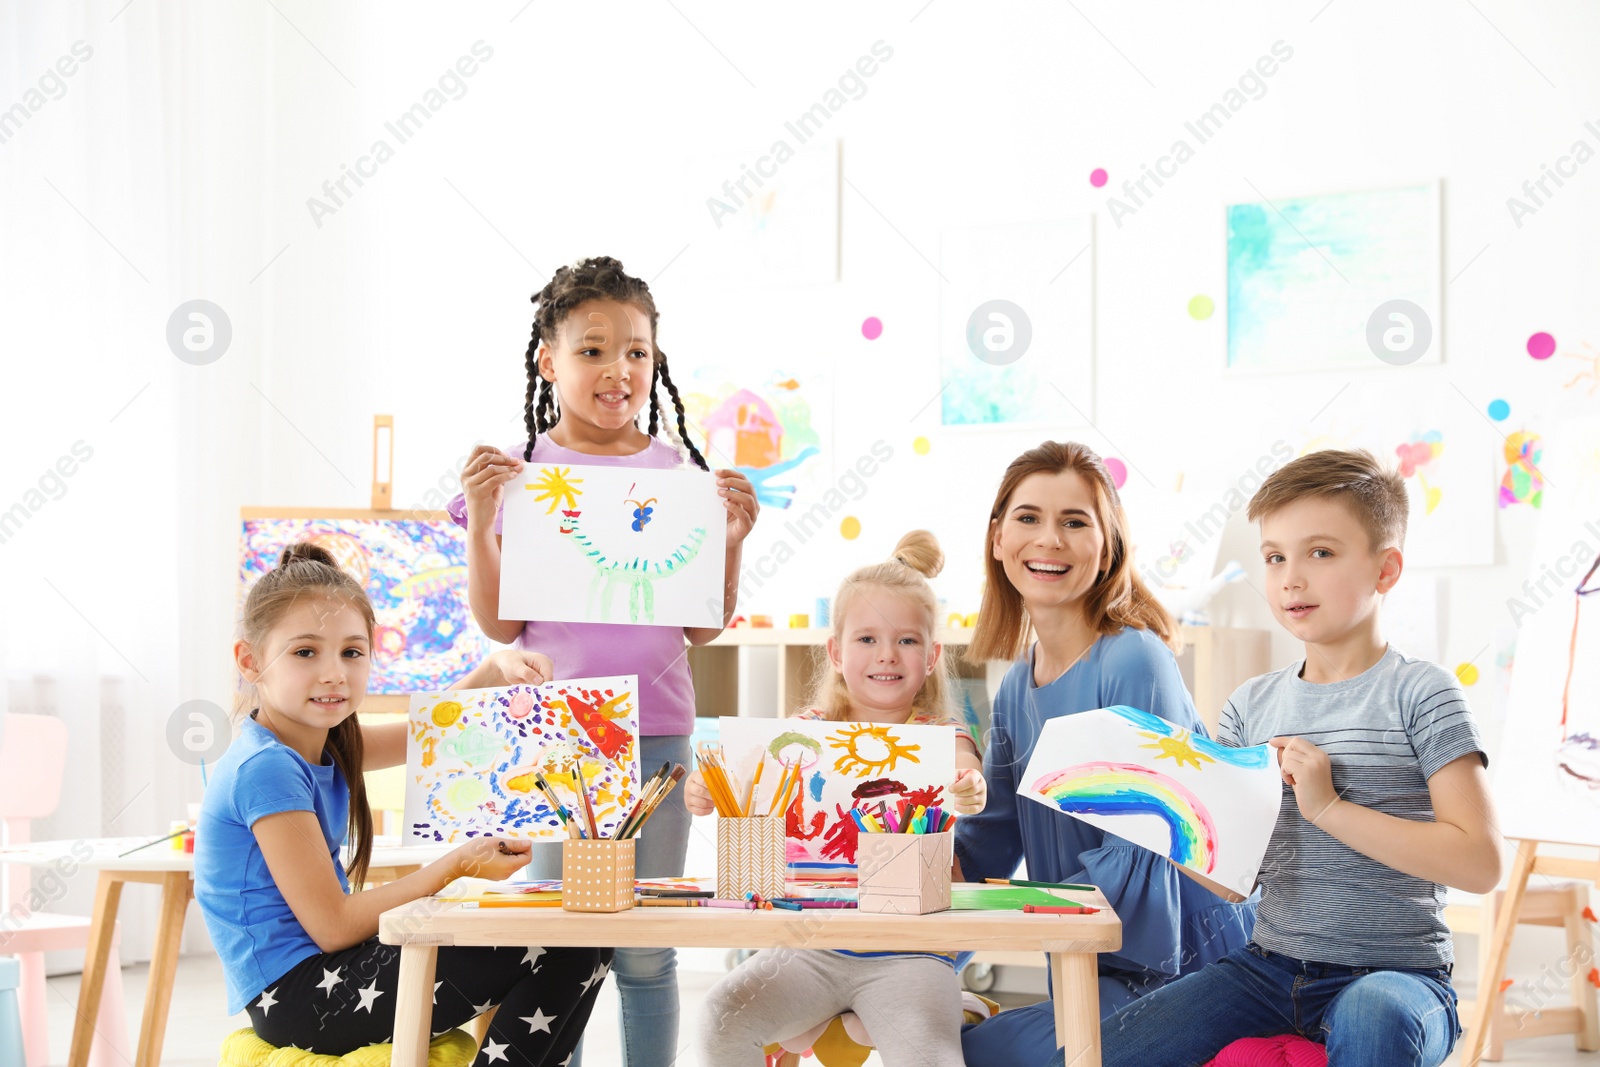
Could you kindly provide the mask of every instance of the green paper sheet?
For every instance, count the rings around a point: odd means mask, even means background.
[[[995,886],[984,888],[951,888],[951,910],[1021,910],[1025,905],[1064,906],[1091,906],[1077,900],[1057,895],[1041,889],[1013,886]]]

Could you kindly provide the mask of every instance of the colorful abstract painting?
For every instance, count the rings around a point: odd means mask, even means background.
[[[1506,436],[1503,447],[1504,471],[1500,482],[1499,505],[1502,509],[1516,505],[1525,504],[1537,509],[1543,504],[1544,477],[1541,469],[1543,442],[1539,435],[1525,430],[1518,430]]]
[[[1409,363],[1438,363],[1442,357],[1440,203],[1438,185],[1432,184],[1227,205],[1227,366],[1231,369],[1300,371],[1311,368],[1384,366],[1368,343],[1368,323],[1380,307],[1398,299],[1412,303],[1428,317],[1428,323],[1402,322],[1413,341],[1425,329],[1432,337],[1425,350]],[[1384,318],[1384,330],[1397,321]]]
[[[698,470],[534,464],[505,489],[499,609],[502,618],[576,622],[684,626],[722,625],[727,514],[711,474]]]
[[[564,825],[535,784],[534,773],[540,771],[569,810],[577,801],[577,775],[580,765],[602,836],[615,828],[633,805],[640,791],[637,677],[621,676],[549,682],[543,685],[416,694],[412,696],[407,747],[404,823],[408,840],[452,844],[480,834],[533,839],[566,838]]]
[[[785,811],[788,860],[796,875],[808,877],[854,877],[857,826],[848,813],[853,807],[877,812],[880,802],[893,807],[906,798],[929,807],[944,803],[948,787],[954,781],[956,727],[790,719],[726,718],[721,721],[721,742],[737,788],[746,790],[759,763],[764,764],[761,781],[769,800],[786,764],[800,764],[802,785]],[[767,805],[756,803],[756,811],[764,813]]]
[[[1216,892],[1237,901],[1251,893],[1284,795],[1275,759],[1266,745],[1232,749],[1190,732],[1158,716],[1124,705],[1050,719],[1042,730],[1020,783],[1019,794],[1167,857],[1191,872]]]
[[[941,234],[939,338],[941,422],[947,426],[1015,425],[1086,426],[1093,417],[1092,232],[1088,216],[1033,223],[950,229]]]
[[[682,394],[687,420],[705,436],[709,463],[715,468],[733,467],[750,478],[762,507],[790,508],[798,495],[815,486],[822,467],[823,436],[818,424],[818,413],[827,407],[826,388],[815,368],[799,376],[776,371],[764,375],[750,374],[735,376],[714,368],[699,368],[690,376]]]
[[[465,532],[450,521],[383,519],[296,519],[252,518],[243,520],[239,577],[241,603],[258,578],[276,566],[283,548],[303,540],[323,546],[362,585],[372,603],[377,621],[368,693],[403,694],[440,689],[460,679],[489,653],[489,642],[473,622],[467,598]]]

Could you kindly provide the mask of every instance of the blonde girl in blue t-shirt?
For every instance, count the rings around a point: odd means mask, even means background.
[[[529,842],[479,837],[403,879],[362,891],[374,835],[361,772],[404,762],[406,723],[363,727],[355,715],[366,691],[374,627],[374,612],[363,590],[322,547],[304,543],[286,548],[277,567],[259,579],[248,596],[235,657],[253,706],[211,779],[196,832],[195,894],[225,972],[230,1015],[245,1010],[257,1035],[273,1045],[338,1056],[392,1038],[400,951],[375,939],[381,912],[437,892],[460,875],[502,879],[528,863]],[[578,1043],[611,959],[610,949],[445,947],[438,954],[431,1029],[439,1034],[500,1005],[474,1066],[562,1064]],[[505,653],[463,679],[462,686],[547,680],[549,663],[527,653]],[[340,862],[341,845],[349,842],[349,863]]]
[[[503,618],[500,611],[500,513],[506,485],[533,462],[671,469],[684,464],[677,447],[657,432],[672,422],[691,463],[705,471],[708,464],[690,439],[684,408],[655,334],[659,315],[648,285],[611,257],[594,257],[560,269],[533,299],[537,308],[525,357],[527,380],[524,413],[528,438],[505,451],[483,445],[475,449],[462,471],[463,494],[448,505],[453,518],[467,529],[469,598],[477,623],[494,640],[548,654],[561,678],[638,675],[642,766],[653,768],[669,762],[689,765],[696,698],[684,648],[711,642],[734,615],[743,542],[756,521],[759,505],[751,480],[735,469],[713,472],[727,510],[724,609],[721,625],[702,627],[573,623]],[[670,1064],[677,1057],[678,1013],[675,949],[623,949],[616,951],[615,975],[622,1013],[623,1062],[630,1067]],[[639,842],[636,871],[641,878],[683,875],[689,827],[681,790],[675,790],[656,812]],[[529,869],[538,877],[560,877],[559,854],[554,848],[537,850]]]

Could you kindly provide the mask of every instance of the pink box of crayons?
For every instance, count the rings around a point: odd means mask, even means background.
[[[926,914],[949,909],[951,900],[951,870],[953,862],[953,832],[928,834],[860,833],[857,839],[858,910],[866,912],[905,914]]]
[[[630,839],[569,839],[562,842],[562,909],[593,912],[617,912],[635,907],[635,840]]]

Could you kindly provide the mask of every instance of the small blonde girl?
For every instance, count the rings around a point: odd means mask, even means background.
[[[961,1067],[961,996],[951,956],[933,951],[918,953],[859,953],[843,951],[775,949],[759,951],[719,982],[706,996],[697,1037],[701,1063],[761,1067],[765,1044],[807,1031],[848,1010],[861,1018],[886,1067]],[[957,730],[957,777],[950,789],[951,804],[959,814],[974,814],[986,805],[986,789],[976,745],[953,710],[948,669],[936,639],[937,603],[928,580],[941,570],[944,558],[935,538],[927,531],[913,531],[901,539],[890,560],[859,569],[843,581],[834,600],[834,627],[826,646],[829,665],[806,708],[795,717],[841,721],[947,725]],[[692,814],[709,814],[714,805],[698,773],[686,781],[686,801]]]

